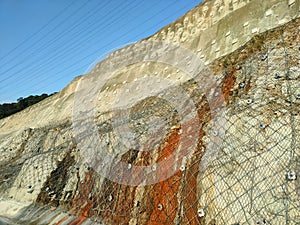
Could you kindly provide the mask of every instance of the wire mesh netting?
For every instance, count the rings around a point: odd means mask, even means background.
[[[1,143],[2,161],[0,165],[1,190],[2,194],[11,198],[37,202],[37,206],[30,205],[12,222],[19,223],[71,223],[138,224],[285,224],[300,224],[300,183],[299,179],[300,169],[299,115],[300,93],[300,49],[299,20],[290,24],[258,36],[239,50],[214,62],[210,66],[223,93],[217,93],[212,86],[212,102],[202,93],[193,79],[188,79],[180,83],[180,88],[189,94],[189,100],[193,101],[197,112],[197,119],[190,117],[184,120],[171,102],[166,100],[164,93],[140,100],[126,112],[98,110],[95,116],[95,121],[100,141],[98,145],[114,156],[107,164],[99,160],[94,148],[90,156],[93,160],[92,166],[82,158],[82,150],[90,154],[89,150],[79,148],[78,139],[74,140],[71,122],[49,127],[25,130]],[[128,67],[119,74],[129,74],[128,70],[154,72],[167,70],[181,77],[180,72],[162,65],[155,67],[151,64]],[[133,148],[122,144],[118,136],[126,125],[135,133],[137,146],[150,149]],[[110,80],[103,88],[103,99],[106,94],[116,95],[114,86],[125,85],[116,74],[117,80]],[[106,175],[112,173],[127,180],[123,184],[111,180]],[[148,167],[147,174],[130,172],[135,167]],[[176,95],[177,88],[167,88],[168,97]],[[84,133],[79,140],[91,140],[91,133]],[[197,142],[192,152],[185,152],[196,138]],[[213,120],[222,108],[222,120]],[[141,185],[126,185],[132,181],[140,181]],[[153,129],[161,135],[153,137]],[[159,182],[146,183],[150,180],[159,180]],[[40,208],[40,204],[50,206]],[[220,96],[225,99],[223,105]],[[183,132],[187,136],[182,140]],[[79,123],[84,127],[84,120]],[[181,105],[188,104],[184,100]],[[156,167],[159,162],[162,167]]]

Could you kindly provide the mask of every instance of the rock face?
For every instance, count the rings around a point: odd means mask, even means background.
[[[88,74],[77,78],[61,92],[21,112],[0,121],[0,194],[0,223],[17,224],[218,224],[300,224],[300,184],[300,132],[300,47],[299,20],[300,0],[215,0],[206,1],[151,37],[112,53]],[[165,48],[170,56],[161,59],[157,48]],[[204,61],[197,66],[191,55]],[[101,78],[111,69],[110,64],[114,69],[106,79]],[[84,84],[90,84],[88,91],[81,89]],[[188,70],[197,69],[195,76]],[[159,42],[170,43],[166,47]],[[172,45],[182,47],[172,49]],[[98,83],[102,79],[106,82]]]

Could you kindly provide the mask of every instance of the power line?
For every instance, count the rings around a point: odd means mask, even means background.
[[[99,54],[99,50],[97,50],[82,58],[71,65],[68,67],[72,67],[75,66],[83,60],[88,58],[89,57],[94,55]],[[146,30],[140,33],[140,34],[136,36],[134,37],[138,37],[143,34],[147,32],[148,30],[149,29],[157,27],[157,26],[171,17],[172,17],[173,14],[172,12],[172,15],[170,15],[166,17],[162,20],[159,23],[155,24]],[[121,38],[122,37],[124,37],[124,34],[122,34],[115,39],[105,45],[104,47],[106,47],[110,45]],[[186,5],[175,12],[176,13],[180,12],[181,10],[189,8],[189,5],[191,4],[188,4]],[[125,35],[127,35],[129,34],[136,29],[141,28],[139,27],[134,27],[134,28],[128,31]],[[90,64],[91,63],[87,63],[80,67],[81,68],[87,68]],[[60,74],[65,72],[67,68],[59,71],[55,74]],[[38,83],[36,84],[40,84],[45,81],[51,78],[49,77],[44,79]],[[165,11],[165,10],[167,7],[165,8],[154,15],[155,16]],[[153,17],[153,16],[142,22],[141,24],[142,24],[152,19]],[[16,93],[21,93],[21,91],[29,90],[31,88],[26,88]],[[62,77],[60,78],[51,83],[53,83],[66,77]],[[40,90],[43,88],[38,88],[40,89],[36,89],[35,91]],[[73,71],[75,72],[79,69],[77,69]],[[33,87],[33,84],[32,86],[29,87]]]
[[[34,46],[41,41],[45,39],[44,38],[52,32],[54,31],[71,18],[72,17],[67,17],[67,19],[63,20],[63,22],[58,24],[44,35],[45,36],[40,37],[37,41],[27,47],[24,51],[26,52],[28,50],[32,49],[33,45]],[[5,74],[11,70],[15,68],[15,66],[20,64],[24,61],[21,60],[17,62],[12,66],[6,70],[4,72],[0,73],[0,75],[4,75]],[[72,15],[74,15],[81,10],[83,9],[81,8],[88,4],[91,0],[88,0],[78,8],[77,9]],[[33,55],[34,53],[34,52],[30,54],[25,57],[29,57]],[[6,77],[4,80],[7,79]]]
[[[31,69],[32,67],[36,73],[36,65],[33,63],[27,63],[27,64],[17,71],[11,76],[5,78],[1,80],[0,79],[0,83],[4,81],[8,80],[14,77],[22,72],[24,73],[24,70],[28,70],[28,66],[26,65],[31,65]],[[80,35],[76,35],[82,33],[82,32],[80,29],[77,33],[73,34],[73,35],[77,37],[74,39],[66,45],[62,45],[65,47],[63,48],[57,48],[56,52],[66,53],[64,49],[67,46],[72,46],[73,42],[74,44],[78,44],[76,41],[76,39],[80,39]],[[74,27],[74,26],[69,29],[65,30],[65,32],[60,35],[60,38],[58,38],[52,39],[52,41],[43,45],[38,49],[34,52],[38,51],[39,53],[40,49],[42,51],[45,47],[49,47],[50,46],[56,41],[65,36],[62,35],[68,32],[68,31],[73,29]],[[45,59],[48,61],[48,65],[50,63],[49,60],[49,59],[55,59],[57,58],[57,54],[53,55],[49,58]],[[21,65],[25,63],[24,62],[23,60],[22,63],[18,64],[16,64],[10,68],[12,68],[12,71],[16,67]],[[103,29],[112,24],[114,23],[109,23],[111,24],[106,24],[106,26],[102,27],[98,27],[98,30]],[[43,58],[47,56],[47,53],[46,53],[39,57],[42,58]],[[104,15],[104,17],[109,16],[109,15],[111,12],[110,10],[108,13]],[[97,10],[100,5],[99,4],[97,8],[94,8],[96,14],[97,12]],[[93,25],[97,24],[98,21],[97,21],[92,24]],[[90,17],[85,17],[84,20],[86,20]],[[79,25],[81,24],[79,23],[77,23],[75,27]],[[134,8],[138,6],[140,4],[137,4]],[[122,7],[122,5],[118,5],[120,6],[116,8]],[[130,6],[130,4],[129,4],[125,7]],[[81,21],[83,20],[79,19],[80,22],[83,22]],[[120,16],[118,20],[122,19],[120,18]],[[73,47],[71,50],[74,49]],[[54,60],[50,61],[52,62]],[[141,4],[142,2],[139,3]],[[82,40],[81,43],[83,42]],[[33,54],[29,55],[30,56]],[[8,72],[10,71],[5,71]],[[134,0],[136,1],[138,0]]]
[[[41,64],[37,66],[33,64],[31,64],[31,70],[28,70],[28,67],[24,67],[13,74],[15,75],[19,74],[25,70],[27,69],[28,73],[31,73],[31,71],[38,75],[41,70],[37,70],[37,68],[39,68],[44,69],[47,64],[48,65],[52,65],[50,64],[55,61],[58,57],[70,52],[72,54],[74,54],[74,48],[76,48],[77,52],[79,50],[77,46],[72,48],[72,44],[73,43],[78,45],[85,42],[89,40],[94,36],[99,36],[97,32],[94,32],[94,34],[87,37],[89,38],[85,39],[81,39],[81,42],[77,43],[75,39],[71,44],[67,45],[67,46],[71,47],[66,51],[63,47],[62,49],[58,49],[57,53],[53,55],[49,58],[47,58],[47,62],[45,64]],[[115,22],[114,20],[113,23],[107,24],[102,28],[109,26]],[[19,81],[26,79],[26,77],[22,77]],[[119,17],[117,21],[120,20],[123,18],[121,17]],[[102,30],[101,26],[99,30],[102,31],[101,28]],[[137,6],[130,8],[133,9]],[[139,3],[143,3],[142,1]],[[30,76],[33,77],[35,76]],[[45,54],[44,56],[46,56]],[[11,76],[10,78],[12,78]],[[59,53],[61,54],[58,54]],[[44,65],[44,68],[43,67]]]
[[[93,55],[98,54],[98,50],[95,51],[88,55],[75,62],[75,63],[69,66],[70,67],[76,66],[79,63],[84,59],[85,59]],[[125,35],[123,34],[119,36],[118,37],[107,44],[104,46],[108,46],[118,40]],[[150,28],[155,27],[159,24],[171,17],[173,15],[166,17],[165,19],[161,20],[161,22],[154,25]],[[130,31],[126,33],[127,35],[131,33],[131,32],[140,27],[136,27],[130,30]],[[187,8],[190,5],[186,5],[186,6],[175,12],[178,12],[182,10]],[[59,74],[65,72],[65,69],[61,70],[56,73]],[[157,15],[163,12],[167,7],[157,13],[154,15]],[[154,17],[151,17],[142,23],[142,24],[152,19]],[[82,68],[86,67],[91,64],[89,63],[86,64],[81,67]],[[51,78],[49,77],[49,78],[44,79],[40,82],[36,84],[38,84]],[[140,33],[140,35],[148,31],[146,29],[145,31]],[[64,78],[64,77],[57,79],[60,80]],[[26,89],[22,89],[25,90],[29,90],[27,87]],[[75,69],[74,72],[76,71]],[[33,87],[32,85],[31,87]]]
[[[27,42],[33,38],[33,37],[37,35],[48,26],[54,21],[55,21],[55,19],[61,15],[73,5],[77,0],[73,0],[71,3],[64,8],[57,14],[53,17],[45,24],[39,29],[23,41],[11,50],[5,55],[0,58],[0,61],[5,58],[7,57],[22,46]]]

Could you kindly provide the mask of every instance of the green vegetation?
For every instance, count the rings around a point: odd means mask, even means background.
[[[16,103],[8,103],[0,104],[0,119],[7,117],[24,109],[39,102],[48,97],[54,94],[56,93],[54,93],[49,95],[47,94],[38,95],[32,96],[32,95],[28,97],[24,98],[19,98]]]

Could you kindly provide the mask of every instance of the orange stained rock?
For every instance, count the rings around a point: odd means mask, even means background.
[[[86,217],[81,217],[77,218],[69,223],[69,225],[79,225],[83,223],[86,219]]]
[[[63,218],[56,223],[56,225],[60,225],[61,224],[69,218],[65,217]]]
[[[223,81],[222,87],[223,95],[223,96],[227,104],[228,104],[228,98],[230,94],[231,90],[232,89],[234,84],[236,80],[235,76],[234,75],[235,71],[229,73],[226,73],[224,80]]]
[[[153,185],[152,189],[149,196],[152,201],[153,207],[150,213],[150,217],[147,223],[148,225],[171,224],[174,220],[177,212],[178,204],[177,194],[179,189],[180,179],[182,174],[181,170],[174,175],[170,178],[166,180]],[[180,137],[177,130],[174,130],[172,134],[171,134],[166,142],[166,146],[160,151],[157,161],[162,161],[166,157],[170,157],[175,150],[178,144]],[[159,169],[157,172],[158,177],[162,177],[165,176],[165,173],[172,172],[167,170],[173,170],[174,163],[174,159],[172,160],[166,160],[163,170]]]

